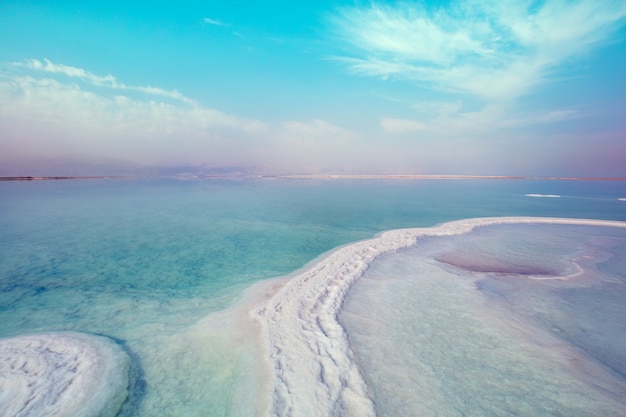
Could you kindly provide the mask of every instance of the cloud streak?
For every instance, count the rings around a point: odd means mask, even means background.
[[[71,78],[77,78],[98,87],[104,87],[117,90],[121,90],[134,91],[149,95],[170,98],[191,105],[198,105],[195,101],[185,96],[176,90],[170,90],[149,86],[132,86],[119,82],[116,78],[111,75],[100,76],[85,70],[77,67],[54,63],[47,59],[40,61],[36,59],[30,59],[23,62],[15,63],[10,64],[14,67],[21,67],[36,71],[52,74],[59,74]]]
[[[229,27],[230,25],[226,23],[221,22],[221,21],[209,18],[204,18],[203,21],[208,24],[216,26]]]
[[[594,46],[605,42],[626,19],[626,4],[622,1],[568,0],[547,0],[540,2],[525,0],[463,0],[445,9],[420,3],[414,4],[400,3],[394,6],[372,4],[366,7],[344,8],[331,19],[338,37],[350,47],[351,53],[334,58],[346,64],[351,72],[359,75],[408,80],[427,87],[447,92],[464,93],[490,100],[509,100],[528,94],[534,87],[548,81],[563,63],[587,51]]]
[[[423,123],[417,121],[385,117],[381,119],[381,126],[384,132],[395,134],[400,134],[416,132],[425,131],[429,131],[429,126]]]

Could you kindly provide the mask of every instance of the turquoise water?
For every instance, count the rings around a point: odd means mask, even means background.
[[[228,328],[228,320],[208,325],[200,320],[237,302],[245,288],[260,280],[288,274],[330,249],[389,229],[428,226],[455,219],[489,216],[547,216],[626,220],[626,190],[624,182],[513,181],[497,180],[393,180],[212,180],[135,179],[131,180],[96,180],[9,182],[0,183],[0,338],[35,331],[72,330],[109,336],[122,345],[132,359],[130,396],[120,415],[127,416],[183,415],[197,416],[259,415],[255,404],[261,393],[262,370],[256,368],[255,347],[243,329]],[[526,194],[559,194],[561,198],[528,198]],[[201,331],[204,325],[221,331]]]

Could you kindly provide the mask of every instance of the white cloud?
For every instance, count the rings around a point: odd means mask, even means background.
[[[576,109],[576,104],[558,102],[554,108],[544,108],[556,99],[546,101],[542,112],[526,108],[529,104],[519,99],[539,91],[539,86],[571,76],[571,61],[582,57],[594,47],[613,41],[612,35],[626,22],[626,2],[615,0],[461,0],[443,5],[423,2],[401,2],[390,4],[367,3],[341,9],[331,18],[335,35],[344,45],[344,55],[332,58],[344,64],[353,75],[406,81],[421,87],[415,92],[423,97],[419,102],[405,102],[415,113],[414,118],[404,110],[401,116],[387,114],[379,120],[382,131],[391,135],[404,135],[442,142],[465,138],[478,142],[509,138],[521,128],[562,122],[591,116],[592,112]]]
[[[420,102],[414,103],[411,107],[418,112],[439,117],[446,115],[453,115],[459,113],[463,107],[462,101],[458,100],[448,102]]]
[[[393,118],[386,117],[381,119],[381,126],[384,131],[388,133],[397,134],[401,134],[414,132],[421,131],[426,131],[430,129],[428,125],[419,121]]]
[[[14,66],[21,66],[40,71],[51,73],[62,74],[69,77],[74,77],[83,79],[100,86],[109,86],[113,88],[117,88],[117,83],[115,79],[112,75],[100,76],[94,74],[77,67],[69,66],[61,64],[56,64],[45,58],[42,62],[35,59],[29,59],[22,63],[13,63]]]
[[[536,119],[538,123],[550,123],[581,118],[584,117],[584,114],[577,110],[571,109],[562,109],[560,110],[555,110],[539,115]]]
[[[362,162],[359,155],[360,135],[354,132],[320,119],[315,119],[308,121],[288,121],[280,123],[272,132],[272,137],[259,152],[265,162],[271,166],[287,167],[293,172],[318,172],[336,168],[346,169]]]
[[[110,97],[86,90],[73,83],[64,83],[54,79],[19,76],[0,80],[0,114],[5,122],[2,128],[0,146],[10,146],[14,153],[54,157],[70,155],[127,158],[143,164],[153,164],[163,162],[182,162],[204,158],[214,161],[220,156],[210,155],[210,151],[224,145],[222,143],[242,137],[251,141],[255,136],[267,134],[269,127],[260,121],[233,116],[219,111],[198,106],[188,107],[151,100],[140,100],[121,95]]]
[[[283,122],[282,125],[283,133],[286,140],[293,142],[304,142],[317,139],[336,143],[354,139],[358,136],[353,132],[334,125],[323,120],[315,119],[310,122],[295,121]]]
[[[486,140],[497,135],[502,129],[506,129],[550,124],[587,117],[586,113],[576,109],[559,109],[542,112],[523,113],[501,103],[497,104],[490,104],[476,110],[461,111],[461,104],[457,102],[423,102],[412,106],[424,115],[422,119],[404,119],[389,117],[383,117],[380,121],[381,127],[386,134],[415,134],[419,132],[429,132],[429,137],[446,138],[450,139],[456,137],[479,138]]]
[[[356,148],[357,134],[323,120],[268,123],[261,120],[241,117],[198,105],[190,106],[177,102],[163,102],[150,97],[143,99],[120,94],[112,96],[103,94],[97,83],[121,83],[113,77],[100,77],[82,69],[30,60],[29,67],[42,67],[33,75],[30,70],[23,74],[0,73],[0,163],[47,158],[72,158],[86,160],[123,160],[145,165],[203,164],[215,165],[264,166],[273,170],[307,171],[341,166],[351,148]],[[69,79],[48,76],[57,73],[67,75]],[[81,84],[73,82],[77,77],[91,82]]]
[[[220,26],[227,27],[231,25],[221,22],[221,21],[209,18],[204,18],[203,21],[208,24],[216,26]]]
[[[558,109],[540,113],[534,113],[516,117],[512,117],[507,120],[501,121],[500,124],[507,127],[513,127],[533,125],[551,124],[571,120],[580,119],[585,117],[588,115],[580,110],[572,109]]]
[[[100,76],[80,68],[54,63],[47,59],[41,61],[34,59],[30,59],[23,62],[10,64],[14,67],[21,67],[52,74],[60,74],[72,78],[77,78],[90,83],[95,86],[121,90],[135,91],[150,95],[171,98],[192,105],[197,105],[195,101],[185,96],[176,90],[167,90],[150,86],[130,86],[119,82],[113,75]]]
[[[355,74],[404,79],[443,91],[467,93],[491,100],[513,99],[528,93],[535,86],[545,82],[552,71],[567,60],[587,51],[592,46],[605,42],[626,17],[626,3],[622,1],[567,0],[547,0],[540,3],[528,0],[463,0],[446,9],[439,7],[428,7],[422,3],[415,4],[401,3],[395,6],[372,5],[342,9],[333,20],[339,37],[351,46],[352,54],[335,58],[345,63]]]

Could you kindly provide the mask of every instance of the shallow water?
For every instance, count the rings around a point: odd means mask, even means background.
[[[340,317],[372,393],[379,416],[525,416],[548,415],[586,416],[590,415],[621,416],[626,406],[626,380],[624,376],[626,334],[623,319],[626,315],[626,283],[623,252],[626,230],[600,227],[551,225],[498,225],[481,228],[462,236],[422,238],[414,247],[380,257],[352,287]]]
[[[233,325],[230,316],[211,315],[240,300],[242,291],[254,282],[292,272],[323,253],[339,245],[370,237],[381,230],[430,225],[459,218],[502,215],[537,215],[626,220],[625,202],[617,200],[626,195],[624,184],[616,182],[460,181],[339,181],[257,180],[235,181],[209,180],[97,180],[0,183],[0,338],[36,331],[72,330],[109,336],[125,349],[132,361],[130,395],[121,416],[186,415],[211,416],[262,415],[263,369],[258,364],[259,353],[249,329]],[[525,197],[529,193],[558,194],[563,197],[555,199]],[[606,269],[621,267],[608,261]]]

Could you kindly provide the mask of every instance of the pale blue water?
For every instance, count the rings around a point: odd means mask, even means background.
[[[626,229],[590,226],[538,225],[498,225],[481,228],[461,236],[424,238],[413,247],[380,257],[352,287],[339,319],[350,334],[352,346],[373,394],[379,417],[403,415],[420,416],[607,416],[622,417],[626,408],[626,264],[625,258]],[[579,276],[575,262],[583,271]],[[569,279],[554,279],[577,274]]]
[[[588,182],[499,180],[393,180],[212,180],[135,179],[131,180],[103,180],[0,182],[0,338],[34,331],[73,330],[110,336],[125,348],[133,361],[130,396],[121,416],[193,415],[204,416],[250,415],[255,402],[245,403],[255,383],[254,358],[248,347],[236,348],[219,334],[200,337],[193,326],[198,320],[237,301],[243,290],[256,281],[290,273],[331,248],[390,229],[427,226],[455,219],[489,216],[547,216],[626,220],[626,190],[625,182],[593,181]],[[531,198],[525,194],[559,194],[562,198]]]

